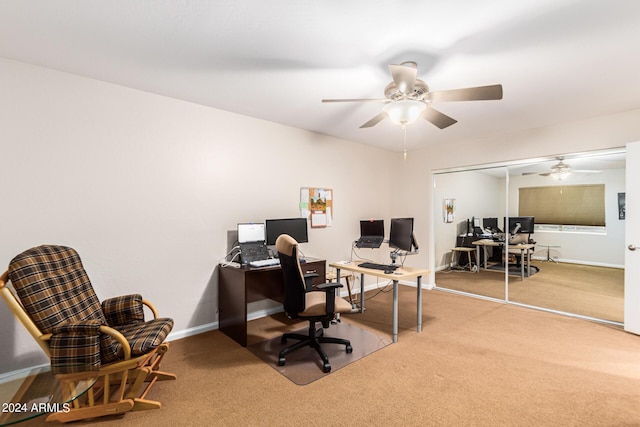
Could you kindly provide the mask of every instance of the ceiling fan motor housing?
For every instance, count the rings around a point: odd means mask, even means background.
[[[398,89],[393,81],[388,84],[385,88],[384,92],[385,98],[391,101],[396,101],[402,99],[413,99],[418,100],[425,101],[424,96],[429,92],[429,88],[427,84],[423,81],[419,79],[415,79],[414,88],[413,92],[407,94],[403,93]]]

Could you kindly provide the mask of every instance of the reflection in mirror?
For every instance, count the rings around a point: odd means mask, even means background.
[[[536,228],[532,238],[536,245],[531,265],[535,267],[535,274],[525,281],[509,280],[509,301],[615,322],[623,323],[624,287],[624,220],[620,218],[619,195],[625,194],[625,153],[592,156],[567,156],[536,164],[509,167],[508,209],[509,215],[531,215],[536,217]]]
[[[435,266],[436,287],[622,324],[623,320],[624,292],[625,190],[625,150],[615,150],[607,152],[548,158],[541,161],[521,161],[507,167],[487,168],[434,174]],[[497,218],[497,228],[506,233],[501,236],[482,226],[496,226],[492,219],[485,223],[484,218]],[[527,223],[516,217],[533,217],[535,225],[532,234]],[[453,202],[453,215],[447,219],[446,200]],[[497,243],[478,246],[478,242],[490,239]],[[499,245],[500,237],[511,244]],[[463,233],[470,239],[460,240]],[[463,249],[480,247],[479,251]],[[515,223],[521,226],[514,233]],[[501,269],[509,274],[495,272]],[[438,215],[440,205],[443,213]],[[490,268],[484,269],[487,261]]]
[[[434,203],[442,213],[433,213],[436,223],[434,229],[435,235],[436,287],[503,300],[506,298],[505,275],[502,268],[502,258],[499,244],[494,245],[494,237],[498,240],[505,209],[505,185],[507,168],[494,168],[448,173],[435,175]],[[479,242],[492,243],[482,245]]]

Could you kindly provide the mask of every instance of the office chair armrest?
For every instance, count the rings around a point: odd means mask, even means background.
[[[304,279],[307,293],[313,290],[313,279],[319,277],[319,274],[315,273],[306,273],[308,274],[304,274]]]
[[[320,290],[325,292],[326,296],[325,304],[327,313],[335,313],[335,302],[336,294],[335,289],[341,288],[344,286],[339,283],[329,282],[322,284],[316,286],[316,289]]]
[[[340,288],[345,287],[341,283],[329,282],[322,284],[316,286],[317,289],[320,290],[328,290]]]

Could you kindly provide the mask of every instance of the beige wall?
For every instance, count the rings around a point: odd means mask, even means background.
[[[389,218],[389,200],[377,196],[390,191],[390,177],[395,167],[392,153],[359,144],[90,79],[0,59],[0,155],[3,165],[0,193],[5,203],[0,213],[0,262],[6,266],[14,254],[42,243],[64,244],[78,249],[100,299],[136,291],[156,304],[161,314],[175,318],[174,335],[217,325],[217,286],[215,268],[227,249],[227,234],[239,222],[298,216],[299,188],[305,186],[333,188],[335,218],[331,228],[310,230],[310,243],[302,245],[306,255],[322,257],[332,261],[349,259],[352,240],[359,235],[358,219],[373,217]],[[41,352],[0,303],[0,372],[5,372],[44,362]]]

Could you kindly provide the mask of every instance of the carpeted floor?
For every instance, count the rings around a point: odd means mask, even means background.
[[[305,386],[296,385],[252,353],[218,331],[214,331],[175,341],[163,363],[163,369],[178,374],[178,380],[156,384],[146,398],[162,401],[163,409],[130,413],[72,425],[191,426],[439,426],[640,426],[640,338],[612,326],[440,291],[425,291],[423,303],[423,333],[415,331],[415,288],[400,286],[399,341]],[[389,338],[391,330],[391,293],[380,293],[366,302],[366,313],[345,315],[350,323]],[[250,322],[255,339],[263,326],[266,339],[280,332],[271,326],[281,322],[266,318]],[[42,417],[25,423],[24,426],[46,425]]]
[[[539,272],[522,281],[516,276],[509,276],[508,296],[510,301],[617,322],[623,322],[624,298],[624,270],[620,269],[576,264],[533,261],[531,265],[539,267]],[[471,273],[467,270],[452,271],[444,270],[436,273],[436,283],[438,287],[472,293],[499,299],[505,299],[504,272],[480,270],[480,273]]]

